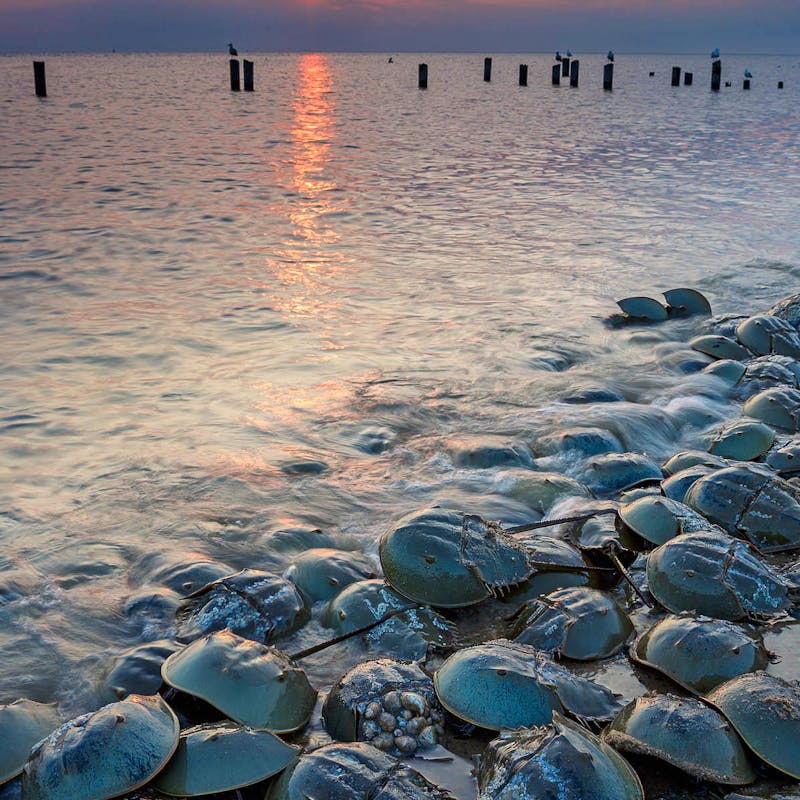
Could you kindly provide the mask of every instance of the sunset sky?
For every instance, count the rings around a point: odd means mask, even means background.
[[[219,51],[230,39],[245,51],[292,50],[456,51],[543,52],[568,47],[581,52],[599,52],[611,48],[621,52],[705,52],[717,45],[726,52],[793,53],[800,51],[800,2],[794,0],[552,0],[275,0],[0,0],[0,52],[107,51]]]

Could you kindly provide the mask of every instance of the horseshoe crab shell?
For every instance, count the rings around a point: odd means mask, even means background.
[[[55,706],[26,699],[21,699],[11,704],[0,705],[0,740],[3,744],[0,750],[0,784],[10,780],[21,772],[31,750],[35,744],[46,737],[60,725],[61,719]]]
[[[368,798],[384,800],[454,800],[448,793],[432,784],[419,773],[401,762],[369,745],[361,743],[335,743],[304,754],[273,783],[267,793],[265,800],[364,800]]]
[[[633,631],[633,625],[629,617],[609,594],[584,587],[574,587],[555,591],[524,604],[516,613],[512,630],[514,640],[567,658],[586,661],[611,657],[621,650]]]
[[[630,650],[631,659],[659,671],[694,694],[704,695],[726,681],[741,674],[765,669],[770,659],[770,654],[759,639],[750,634],[742,627],[731,622],[686,614],[668,616],[657,623],[635,641]]]
[[[720,619],[737,620],[747,617],[774,615],[788,607],[790,583],[765,562],[756,556],[747,544],[724,535],[711,532],[699,532],[681,535],[667,542],[650,553],[647,564],[647,577],[649,590],[658,602],[672,612],[691,611]]]
[[[662,471],[665,476],[669,477],[688,468],[699,465],[711,467],[723,468],[727,466],[727,462],[720,456],[711,454],[707,451],[697,450],[685,450],[675,454],[666,461],[662,466]]]
[[[800,390],[780,387],[773,387],[760,392],[749,399],[743,407],[743,413],[766,424],[793,432],[797,432],[800,425]]]
[[[107,705],[96,711],[71,720],[42,740],[31,753],[23,771],[22,800],[106,800],[142,786],[161,770],[174,753],[178,743],[179,725],[176,716],[161,697],[132,695],[125,700]]]
[[[754,468],[743,465],[716,471],[700,479],[686,492],[685,502],[713,523],[721,526],[730,534],[747,539],[760,548],[780,547],[785,550],[800,546],[800,492],[791,484],[764,468]]]
[[[800,470],[800,437],[796,437],[792,439],[782,443],[767,454],[765,461],[768,466],[780,476],[792,476]]]
[[[311,717],[317,694],[308,681],[305,672],[294,664],[283,651],[240,637],[228,630],[197,639],[182,650],[167,658],[162,667],[162,677],[171,686],[206,701],[227,716],[245,726],[270,730],[276,733],[288,733],[303,727]]]
[[[619,508],[619,518],[626,527],[651,544],[660,545],[681,534],[709,529],[709,522],[689,507],[670,498],[651,494]]]
[[[295,559],[285,573],[285,577],[296,585],[302,594],[312,602],[328,601],[353,582],[375,578],[375,569],[371,560],[363,554],[326,548],[315,548],[306,551]]]
[[[737,342],[725,336],[713,334],[708,334],[694,338],[689,342],[689,346],[693,349],[711,356],[718,359],[741,361],[745,361],[753,355],[747,349]]]
[[[244,570],[215,581],[189,596],[186,605],[179,614],[178,630],[179,638],[186,640],[195,639],[206,634],[227,629],[258,642],[270,642],[299,628],[309,619],[310,613],[302,597],[293,583],[279,576],[256,570]]]
[[[637,776],[627,761],[598,737],[556,712],[550,723],[538,728],[505,731],[489,744],[481,759],[478,774],[479,800],[594,800],[644,800],[644,792]]]
[[[609,453],[589,459],[585,464],[583,477],[588,487],[600,495],[610,495],[646,483],[659,482],[664,478],[659,466],[646,456],[638,453]]]
[[[365,741],[383,751],[409,755],[417,750],[436,743],[442,732],[443,714],[436,698],[432,681],[416,664],[383,659],[360,663],[334,684],[325,701],[322,712],[323,721],[326,729],[332,737],[340,741]]]
[[[440,703],[454,715],[475,725],[491,730],[547,724],[555,710],[596,722],[608,721],[619,711],[619,704],[610,691],[561,667],[540,651],[528,645],[500,639],[460,650],[448,658],[434,674],[434,684]]]
[[[775,439],[775,431],[764,423],[746,419],[740,419],[724,426],[713,438],[709,446],[709,452],[725,458],[746,461],[757,459],[769,450]]]
[[[736,333],[738,340],[756,354],[763,356],[773,354],[789,356],[796,359],[800,358],[800,338],[794,327],[788,322],[778,317],[767,315],[758,315],[749,318],[738,325]]]
[[[577,480],[555,472],[534,472],[530,470],[516,469],[501,472],[497,480],[497,490],[519,501],[541,514],[547,513],[560,497],[567,496],[592,497],[588,488]]]
[[[456,607],[472,605],[485,600],[497,591],[521,582],[532,573],[523,548],[497,525],[476,516],[439,508],[433,508],[412,513],[402,518],[380,537],[379,554],[386,581],[399,593],[417,602],[443,607]]]
[[[706,297],[696,290],[688,288],[679,288],[665,291],[663,295],[667,302],[670,316],[684,316],[699,315],[710,316],[712,312],[710,304]]]
[[[752,783],[756,777],[743,744],[726,720],[719,712],[694,698],[683,698],[672,695],[648,694],[633,701],[624,708],[603,734],[603,739],[615,749],[658,758],[697,778],[723,784],[739,785]]]
[[[739,676],[721,685],[707,696],[708,701],[723,713],[745,742],[761,759],[782,772],[796,779],[800,779],[800,686],[797,682],[790,683],[761,671]]]
[[[271,732],[246,728],[230,723],[217,723],[192,727],[181,732],[177,750],[167,766],[156,778],[153,785],[158,790],[170,796],[191,797],[235,790],[256,783],[280,772],[295,758],[301,748],[285,743]]]
[[[628,297],[618,301],[617,304],[623,312],[627,316],[637,320],[641,320],[651,322],[665,321],[668,317],[667,310],[663,305],[654,299],[642,296]]]
[[[713,467],[700,464],[676,472],[661,483],[661,489],[665,496],[669,498],[683,503],[688,490],[701,478],[717,470]]]
[[[746,367],[740,360],[726,359],[721,359],[708,365],[702,372],[712,375],[725,381],[732,386],[737,384],[746,373]]]

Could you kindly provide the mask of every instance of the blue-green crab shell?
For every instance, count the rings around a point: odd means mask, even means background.
[[[533,457],[527,445],[521,442],[509,443],[500,437],[486,436],[475,436],[459,440],[449,441],[447,447],[456,467],[470,469],[487,469],[499,467],[531,467],[533,462]]]
[[[440,508],[431,508],[406,515],[380,537],[379,554],[386,581],[399,593],[417,602],[444,607],[468,606],[483,601],[497,592],[525,580],[532,572],[523,548],[497,525],[477,516]]]
[[[105,685],[121,699],[129,694],[156,694],[162,685],[161,666],[167,658],[183,646],[171,640],[158,640],[138,645],[120,654],[105,679]]]
[[[666,307],[654,299],[648,297],[638,296],[625,298],[616,302],[623,312],[627,316],[637,320],[652,322],[657,322],[666,320],[668,316]]]
[[[285,573],[285,577],[296,585],[302,594],[311,602],[328,601],[349,585],[355,582],[372,578],[376,575],[375,566],[368,557],[360,553],[343,551],[327,548],[315,548],[306,551],[295,559]]]
[[[800,292],[786,297],[777,303],[766,312],[768,315],[775,316],[788,321],[795,329],[800,330]]]
[[[661,483],[661,489],[665,496],[679,502],[684,502],[688,490],[701,478],[718,470],[714,467],[698,464],[698,465],[681,470],[672,475]]]
[[[766,424],[748,419],[739,419],[725,425],[712,438],[709,445],[709,452],[722,457],[743,461],[755,460],[765,454],[773,444],[775,437],[775,431]]]
[[[186,596],[221,578],[231,574],[231,568],[227,565],[205,559],[199,559],[169,564],[156,571],[150,578],[150,582],[161,584],[174,591]]]
[[[772,426],[793,432],[797,432],[800,425],[800,390],[790,388],[774,387],[763,391],[750,398],[743,407],[743,413]]]
[[[323,706],[322,715],[325,728],[333,738],[342,741],[364,741],[383,751],[399,755],[412,755],[416,750],[436,744],[443,733],[443,711],[436,698],[432,679],[415,664],[388,659],[380,659],[360,664],[345,674],[331,689]]]
[[[554,713],[551,722],[536,728],[503,731],[500,736],[489,744],[481,759],[478,774],[479,800],[644,800],[644,792],[636,774],[626,760],[598,737],[558,713]]]
[[[322,619],[324,625],[335,630],[340,634],[345,634],[372,624],[393,610],[408,609],[406,613],[400,614],[387,620],[364,636],[367,644],[407,659],[424,659],[430,647],[443,649],[452,645],[455,631],[453,625],[441,615],[427,607],[422,607],[396,592],[381,579],[372,579],[351,584],[327,604]]]
[[[769,675],[764,672],[744,674],[723,684],[707,696],[708,701],[722,712],[751,750],[764,761],[784,773],[796,779],[800,779],[800,684]]]
[[[317,694],[309,682],[304,671],[293,663],[283,651],[238,636],[228,630],[197,639],[181,651],[169,657],[162,666],[162,677],[171,686],[206,701],[231,719],[248,727],[266,729],[279,733],[291,732],[304,726],[311,717]]]
[[[728,680],[739,675],[765,669],[771,657],[760,638],[732,622],[684,613],[666,617],[640,636],[631,647],[630,654],[634,661],[657,670],[694,694],[703,695]]]
[[[766,389],[777,387],[785,387],[796,389],[800,384],[800,362],[786,356],[770,355],[758,357],[747,361],[745,373],[735,391],[735,396],[745,400]]]
[[[706,297],[696,290],[688,288],[679,288],[665,291],[663,295],[667,302],[670,316],[688,316],[697,315],[710,316],[712,312],[710,304]]]
[[[179,723],[174,713],[160,697],[132,695],[127,698],[67,722],[39,743],[31,753],[23,771],[22,800],[105,800],[135,789],[147,783],[168,762],[178,745]]]
[[[497,490],[502,493],[515,499],[541,514],[547,513],[557,500],[565,496],[592,497],[591,493],[585,485],[574,479],[556,472],[534,472],[530,470],[516,469],[501,472],[497,480]]]
[[[537,455],[543,456],[554,455],[565,452],[575,452],[585,457],[612,452],[622,452],[624,448],[618,438],[612,433],[602,428],[592,427],[573,427],[544,436],[538,439],[535,444]]]
[[[621,650],[633,632],[633,625],[627,614],[608,593],[584,587],[575,587],[558,590],[525,604],[515,614],[512,632],[515,641],[530,645],[544,651],[575,660],[593,660],[611,657]]]
[[[232,723],[214,723],[192,727],[181,732],[177,750],[165,769],[159,773],[153,784],[156,789],[170,796],[190,797],[230,791],[262,781],[278,773],[291,763],[299,751],[298,747],[286,743],[269,731],[249,729]]]
[[[661,481],[663,477],[660,466],[646,456],[636,453],[610,453],[595,457],[587,461],[583,468],[583,478],[591,490],[600,495],[612,495],[616,493],[642,484]]]
[[[732,386],[738,384],[745,374],[747,368],[741,361],[730,359],[720,359],[704,368],[703,372],[715,376],[728,383]]]
[[[734,340],[721,335],[711,334],[707,334],[696,337],[689,342],[689,346],[700,352],[718,359],[745,361],[752,356],[752,353],[743,346]]]
[[[702,450],[684,450],[675,454],[666,461],[662,466],[662,472],[666,477],[670,477],[686,469],[700,465],[715,468],[722,468],[728,465],[725,459],[721,457]]]
[[[711,527],[707,520],[691,508],[673,499],[659,495],[651,495],[622,506],[619,510],[619,519],[626,527],[651,544],[660,545],[681,534],[705,530]]]
[[[793,485],[765,468],[741,465],[713,472],[694,483],[686,493],[685,502],[711,522],[722,527],[732,535],[747,539],[759,548],[773,548],[790,549],[800,546],[800,491]]]
[[[20,773],[33,746],[60,726],[61,718],[55,706],[26,699],[21,699],[9,704],[0,705],[0,763],[0,784],[8,781]]]
[[[274,574],[253,570],[244,570],[215,581],[189,596],[187,602],[178,615],[178,633],[180,639],[191,640],[209,633],[228,629],[242,636],[261,642],[270,642],[293,632],[308,621],[310,612],[302,596],[292,582]]]
[[[774,354],[788,356],[796,359],[800,358],[800,338],[794,327],[787,321],[771,315],[758,315],[749,318],[741,323],[737,328],[737,339],[750,350],[759,355],[767,355]]]
[[[674,613],[693,610],[699,614],[731,621],[779,614],[791,604],[789,593],[791,584],[763,560],[753,553],[748,543],[709,531],[681,535],[667,542],[650,553],[647,564],[647,579],[650,592],[661,605]]]
[[[304,754],[273,783],[264,800],[361,800],[454,800],[451,796],[404,763],[364,743],[335,743]]]
[[[774,471],[782,476],[791,476],[800,471],[800,437],[796,437],[790,440],[782,442],[771,450],[765,458],[765,463]]]
[[[575,675],[556,663],[547,655],[531,646],[501,639],[460,650],[448,658],[434,674],[434,684],[440,703],[454,715],[475,725],[491,730],[547,724],[553,711],[564,712],[588,721],[601,722],[609,721],[619,711],[619,705],[612,692],[587,679]]]
[[[603,734],[604,740],[617,750],[658,758],[697,778],[722,784],[739,785],[751,783],[757,779],[745,747],[726,719],[717,710],[694,698],[683,698],[672,695],[651,693],[636,699],[623,709]]]

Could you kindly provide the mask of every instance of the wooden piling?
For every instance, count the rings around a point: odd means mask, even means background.
[[[689,86],[693,85],[693,73],[688,71],[684,73],[684,84],[685,86]]]
[[[484,62],[484,69],[483,78],[485,82],[491,82],[492,66],[492,57],[485,57]]]
[[[721,82],[721,60],[717,59],[712,64],[711,91],[719,91]]]
[[[41,97],[47,97],[46,83],[45,66],[45,61],[34,61],[33,64],[34,71],[35,91],[36,96]]]
[[[784,83],[783,81],[779,81],[777,85],[778,90],[779,89],[783,89],[784,87]]]
[[[244,91],[254,91],[254,62],[244,59],[243,62],[243,71]]]
[[[560,63],[555,63],[552,68],[552,85],[556,86],[560,85],[560,79],[561,75],[562,67]]]
[[[743,90],[750,90],[751,86],[751,82],[750,79],[744,79],[743,82]]]
[[[561,62],[562,70],[562,74],[561,72],[562,77],[569,77],[570,73],[570,58],[564,57]]]
[[[579,60],[572,60],[570,67],[570,87],[577,88],[579,84],[579,68],[580,64]]]
[[[603,89],[610,91],[613,89],[613,83],[614,63],[608,63],[604,65],[603,80]]]
[[[418,85],[419,89],[428,89],[428,67],[427,63],[420,63],[418,67]]]
[[[676,87],[680,85],[681,67],[677,66],[673,66],[672,69],[671,86]]]
[[[240,91],[240,75],[239,60],[234,58],[229,60],[230,78],[230,85],[231,91],[237,92]]]
[[[650,71],[649,73],[649,77],[653,77],[655,76],[655,72],[654,71]]]
[[[519,64],[519,86],[528,86],[528,65],[524,64]]]

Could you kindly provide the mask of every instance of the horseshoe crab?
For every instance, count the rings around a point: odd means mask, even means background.
[[[533,472],[529,470],[509,470],[499,473],[497,484],[499,491],[521,502],[541,514],[547,513],[559,498],[568,495],[588,498],[592,496],[587,487],[578,481],[556,472]]]
[[[167,658],[162,667],[164,681],[175,688],[206,701],[231,719],[248,727],[267,729],[277,733],[288,733],[303,727],[311,717],[317,694],[308,681],[305,672],[294,664],[283,651],[238,636],[228,630],[207,635]]]
[[[372,561],[366,556],[359,553],[342,551],[329,548],[315,548],[306,551],[295,559],[285,573],[285,577],[292,582],[311,603],[319,601],[328,601],[346,587],[354,582],[374,578],[376,574]]]
[[[698,480],[686,493],[685,502],[713,523],[722,527],[732,535],[747,539],[760,548],[773,548],[790,549],[800,546],[800,491],[791,484],[763,467],[756,468],[743,465],[716,471]]]
[[[787,387],[795,390],[800,384],[800,363],[793,359],[785,356],[771,355],[751,359],[746,365],[745,373],[741,380],[736,395],[742,398],[747,399],[766,389],[778,387]]]
[[[709,452],[722,457],[743,461],[755,460],[766,453],[772,445],[775,439],[775,431],[766,424],[746,419],[740,419],[725,425],[712,439],[709,446]]]
[[[706,297],[696,290],[688,288],[678,288],[667,291],[663,293],[668,305],[668,311],[671,316],[686,316],[699,315],[710,316],[712,312],[710,304]]]
[[[693,610],[700,614],[735,621],[743,618],[774,615],[790,606],[789,591],[792,585],[771,567],[753,553],[747,544],[724,535],[711,532],[686,533],[665,543],[650,553],[647,564],[647,578],[650,592],[661,605],[674,613]]]
[[[725,336],[714,334],[706,334],[695,338],[690,341],[689,346],[699,352],[704,353],[718,359],[722,359],[740,361],[745,361],[752,356],[752,353],[739,343]]]
[[[365,743],[335,743],[304,754],[269,787],[265,800],[371,800],[454,800],[451,796],[402,762]]]
[[[669,498],[679,502],[683,502],[690,487],[701,478],[716,471],[716,468],[702,465],[695,465],[697,466],[687,468],[673,474],[661,483],[661,488],[664,494]]]
[[[586,457],[612,452],[622,452],[624,448],[618,438],[610,432],[602,428],[590,427],[573,427],[542,437],[536,441],[536,449],[538,454],[545,456],[571,451],[575,451]]]
[[[132,695],[125,699],[69,721],[41,741],[32,751],[23,771],[22,800],[106,800],[144,785],[168,763],[178,744],[179,725],[175,714],[160,697]]]
[[[460,650],[450,656],[434,674],[434,685],[439,702],[452,714],[477,726],[491,730],[548,724],[553,711],[567,712],[577,717],[595,722],[609,721],[619,711],[619,705],[613,694],[606,688],[573,674],[555,663],[543,653],[528,645],[501,639]]]
[[[0,705],[0,740],[3,744],[0,754],[0,785],[21,773],[32,747],[47,736],[60,725],[61,719],[55,706],[26,699],[21,699],[10,704]]]
[[[666,477],[670,477],[682,471],[699,465],[716,468],[725,468],[728,464],[724,459],[718,455],[713,455],[707,451],[697,450],[685,450],[675,454],[666,461],[662,466],[662,472]]]
[[[584,466],[584,480],[591,490],[602,495],[610,495],[633,487],[651,482],[659,482],[664,478],[659,466],[646,456],[638,453],[608,453],[590,459]]]
[[[794,476],[800,469],[800,436],[783,443],[766,455],[765,462],[770,468],[781,476]]]
[[[654,299],[642,296],[628,297],[616,302],[625,315],[636,320],[651,322],[657,322],[664,321],[668,318],[667,309],[660,303]]]
[[[121,699],[129,694],[156,694],[162,684],[161,667],[165,659],[183,646],[171,640],[159,640],[136,646],[120,654],[111,670],[105,678],[105,685]]]
[[[417,602],[444,607],[456,607],[472,605],[484,600],[501,590],[525,580],[532,572],[523,547],[497,525],[477,516],[439,508],[431,508],[406,515],[381,536],[379,543],[379,556],[386,580],[397,592]]]
[[[629,617],[609,594],[584,587],[574,587],[556,591],[526,603],[516,612],[512,632],[515,641],[530,645],[540,650],[575,660],[593,660],[611,657],[621,650],[633,631],[633,625]]]
[[[454,630],[450,622],[430,608],[421,607],[396,592],[380,579],[354,582],[327,604],[322,620],[324,625],[343,635],[372,624],[393,610],[407,608],[407,612],[387,620],[374,630],[364,635],[366,641],[403,658],[414,659],[425,658],[429,647],[442,648],[452,646]]]
[[[549,723],[537,728],[505,731],[489,744],[481,759],[478,772],[479,800],[596,800],[644,800],[644,792],[637,776],[627,761],[598,737],[556,712]]]
[[[187,603],[178,616],[178,633],[180,639],[189,640],[214,632],[229,629],[240,635],[261,642],[271,642],[296,630],[308,621],[310,613],[302,597],[293,583],[279,576],[255,570],[244,570],[215,581],[188,596]]]
[[[658,758],[699,779],[723,784],[740,785],[754,782],[756,777],[743,744],[721,713],[696,699],[651,693],[637,699],[625,706],[603,735],[603,739],[617,750]]]
[[[787,321],[771,315],[758,315],[748,318],[737,327],[736,335],[738,340],[756,354],[763,356],[773,354],[788,356],[800,360],[800,338],[794,327]]]
[[[719,686],[707,696],[707,700],[726,717],[751,750],[763,760],[780,771],[796,779],[800,779],[800,685],[796,682],[790,683],[761,671],[739,676]]]
[[[668,497],[653,495],[640,498],[619,508],[619,518],[622,524],[635,534],[651,544],[660,545],[681,534],[710,529],[709,522],[689,507]]]
[[[737,384],[742,379],[746,372],[746,367],[741,361],[724,358],[710,364],[702,372],[712,375],[721,379],[732,385]]]
[[[765,669],[771,656],[760,639],[750,634],[742,627],[731,622],[688,614],[668,616],[639,637],[630,648],[630,655],[634,661],[659,671],[692,693],[702,696],[727,680],[742,674]]]
[[[159,773],[153,784],[156,789],[171,796],[192,797],[233,790],[254,784],[280,772],[296,757],[300,748],[286,743],[269,731],[248,729],[231,723],[217,723],[197,726],[181,731],[178,748],[165,769]]]
[[[766,312],[769,316],[775,316],[788,321],[795,329],[800,329],[800,293],[785,297]]]
[[[774,387],[763,391],[750,398],[743,407],[743,413],[772,426],[793,432],[797,432],[800,425],[800,390],[780,387]]]
[[[332,737],[341,741],[365,741],[381,750],[395,754],[411,755],[418,749],[436,744],[444,731],[442,725],[444,716],[436,698],[432,681],[416,664],[384,659],[359,664],[347,673],[332,687],[323,706],[322,715],[325,727]]]

